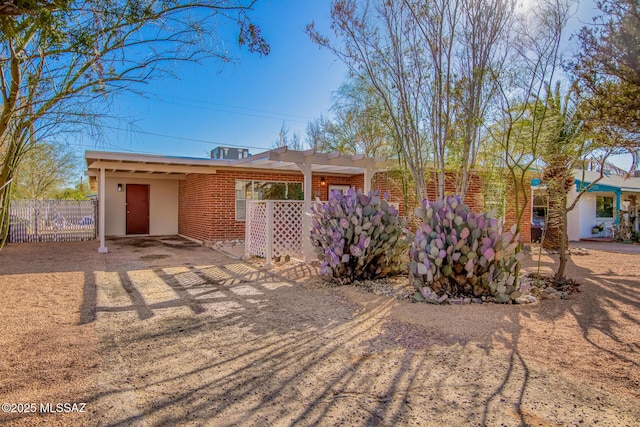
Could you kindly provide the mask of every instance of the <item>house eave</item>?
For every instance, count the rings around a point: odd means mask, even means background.
[[[299,172],[301,165],[309,165],[313,173],[320,173],[346,175],[354,175],[383,170],[387,170],[390,166],[390,162],[383,157],[366,157],[362,155],[338,155],[334,153],[318,153],[314,150],[299,151],[289,150],[285,146],[237,160],[222,160],[164,156],[130,153],[87,151],[85,157],[88,172],[104,169],[109,173],[139,173],[190,174],[194,173],[209,174],[216,174],[218,169],[272,170],[277,171]]]

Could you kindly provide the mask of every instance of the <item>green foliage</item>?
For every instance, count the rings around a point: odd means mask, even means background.
[[[423,221],[421,228],[416,232],[414,242],[411,249],[409,272],[410,281],[417,290],[416,299],[437,300],[441,295],[470,297],[493,296],[499,302],[508,302],[522,295],[523,289],[516,289],[516,269],[519,257],[516,252],[519,247],[520,236],[515,233],[515,225],[510,232],[503,231],[503,221],[493,217],[493,213],[475,214],[456,196],[449,196],[444,199],[438,199],[434,202],[424,201],[421,207],[415,209],[415,216]]]
[[[72,200],[85,200],[89,196],[91,192],[89,186],[86,182],[82,181],[72,188],[65,188],[54,193],[51,197],[51,199]]]
[[[12,186],[12,197],[18,199],[40,199],[55,198],[54,194],[60,191],[64,185],[73,180],[73,175],[78,171],[79,161],[67,147],[44,142],[36,144],[27,151],[18,166]]]
[[[409,245],[404,227],[404,222],[399,220],[397,210],[387,202],[386,197],[380,199],[379,192],[370,192],[367,196],[352,186],[344,196],[341,192],[333,192],[327,204],[317,204],[312,209],[312,222],[311,239],[321,262],[320,274],[331,277],[340,284],[346,284],[358,280],[382,278],[404,270],[402,259]]]
[[[622,144],[621,138],[631,145],[640,143],[640,61],[640,2],[636,0],[601,0],[596,2],[598,8],[604,14],[594,18],[593,25],[583,27],[577,36],[582,48],[572,65],[572,71],[578,79],[580,91],[588,107],[582,111],[587,124],[592,131],[598,133],[601,139],[611,139],[617,146]]]
[[[312,145],[322,151],[329,152],[340,152],[352,154],[364,154],[368,156],[387,156],[393,154],[395,150],[396,140],[389,129],[389,118],[382,104],[382,100],[362,77],[354,77],[341,85],[333,99],[332,109],[335,114],[333,121],[322,117],[309,124],[307,128],[307,136]]]

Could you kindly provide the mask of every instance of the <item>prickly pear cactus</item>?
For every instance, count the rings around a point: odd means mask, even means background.
[[[386,195],[381,198],[378,191],[366,194],[352,187],[344,194],[334,191],[326,204],[317,203],[312,208],[312,219],[311,240],[321,262],[320,273],[333,278],[342,285],[357,280],[365,280],[386,277],[406,269],[406,257],[402,263],[402,257],[406,252],[410,243],[404,229],[404,222],[399,219],[397,210],[388,204]]]
[[[515,226],[509,231],[504,232],[503,221],[493,217],[493,213],[476,214],[456,196],[450,196],[431,202],[425,200],[420,207],[415,209],[415,215],[423,221],[420,229],[416,232],[410,255],[409,279],[418,292],[414,297],[418,300],[440,300],[444,295],[477,297],[492,296],[499,302],[508,302],[521,296],[521,291],[515,287],[515,271],[519,255],[515,253],[520,243],[520,236],[515,233]]]

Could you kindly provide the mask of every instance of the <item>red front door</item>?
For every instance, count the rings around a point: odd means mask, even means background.
[[[126,187],[126,234],[149,234],[149,185],[127,184]]]

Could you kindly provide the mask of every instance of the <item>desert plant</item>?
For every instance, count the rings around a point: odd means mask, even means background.
[[[405,270],[406,264],[402,264],[402,258],[409,246],[410,242],[402,220],[398,218],[398,210],[388,203],[386,194],[381,198],[378,191],[366,193],[352,187],[344,194],[334,190],[326,204],[317,203],[312,208],[312,221],[311,240],[321,262],[320,274],[329,276],[342,285],[358,280],[362,280],[382,278]]]
[[[520,236],[515,233],[515,226],[508,232],[503,231],[503,220],[494,218],[493,212],[476,214],[456,196],[449,196],[444,199],[438,199],[432,202],[425,200],[421,207],[415,208],[415,215],[423,221],[421,228],[416,232],[410,255],[409,276],[411,282],[418,291],[414,297],[418,300],[442,300],[445,294],[449,296],[466,296],[470,297],[493,296],[499,302],[508,302],[522,295],[523,289],[516,289],[515,272],[519,255],[515,253],[519,245]]]

